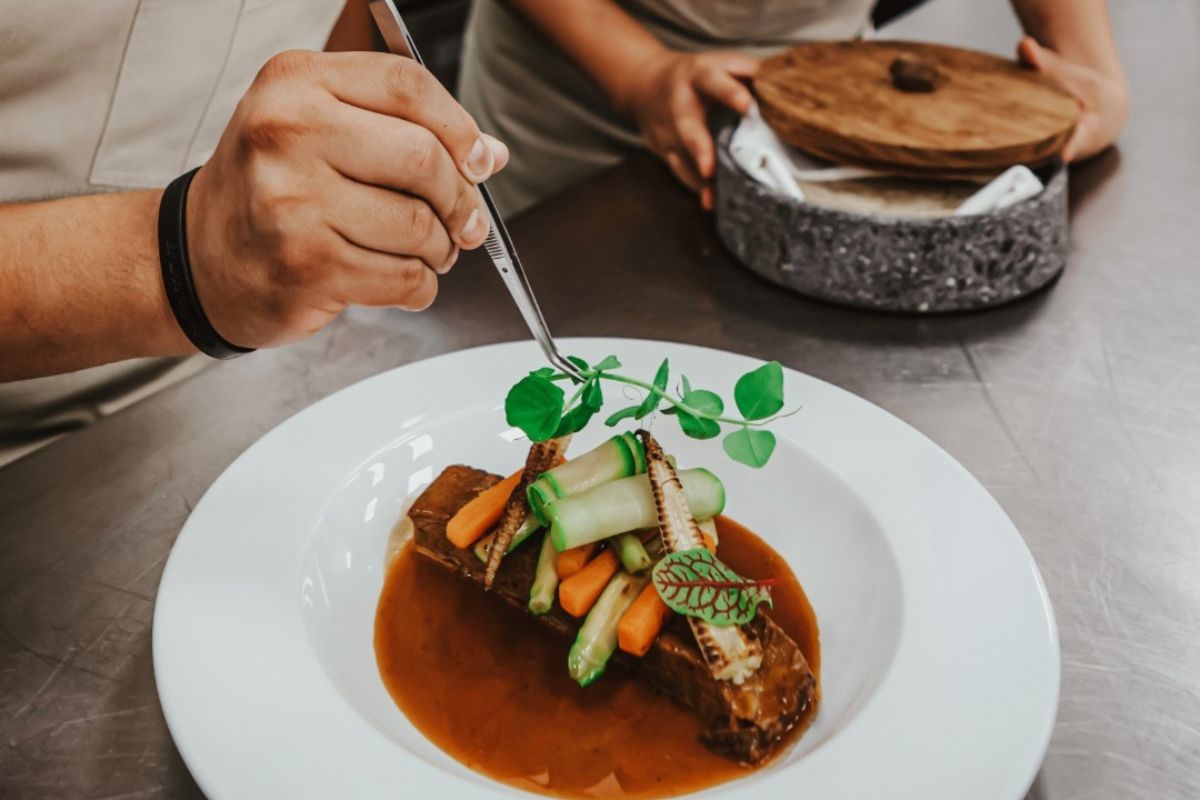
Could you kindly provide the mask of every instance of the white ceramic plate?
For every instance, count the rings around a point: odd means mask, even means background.
[[[422,489],[448,464],[463,462],[506,473],[523,460],[526,445],[505,423],[501,403],[511,383],[542,362],[532,342],[484,347],[416,363],[369,379],[314,405],[264,436],[221,475],[194,510],[171,553],[158,594],[153,633],[155,673],[162,706],[176,743],[199,785],[212,798],[512,797],[524,794],[471,772],[426,741],[393,704],[378,675],[371,642],[387,537],[407,498]],[[819,380],[788,370],[785,393],[804,410],[775,426],[780,442],[770,466],[757,472],[728,461],[718,443],[688,441],[663,417],[654,430],[683,464],[709,464],[727,483],[728,513],[762,535],[788,560],[807,591],[821,626],[824,700],[814,725],[786,756],[744,779],[702,793],[705,797],[1019,799],[1031,782],[1048,744],[1058,700],[1059,656],[1054,618],[1038,570],[1011,521],[967,471],[921,434],[871,404]],[[650,376],[663,356],[702,386],[732,397],[732,384],[756,362],[742,356],[679,344],[626,340],[576,339],[565,348],[593,361],[613,352],[623,360],[628,374]],[[577,438],[573,450],[581,453],[610,433],[600,425]]]

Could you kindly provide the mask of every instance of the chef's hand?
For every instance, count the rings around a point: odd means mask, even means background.
[[[1074,133],[1062,153],[1063,160],[1067,162],[1085,159],[1099,153],[1115,141],[1129,116],[1129,91],[1122,76],[1113,77],[1093,68],[1068,60],[1054,51],[1041,45],[1033,37],[1025,36],[1018,45],[1018,55],[1021,60],[1041,72],[1061,87],[1075,96],[1080,104],[1082,112]]]
[[[439,275],[451,269],[460,249],[478,248],[488,233],[487,216],[476,185],[504,166],[509,155],[502,143],[482,134],[474,121],[428,71],[409,59],[387,54],[286,52],[269,60],[240,102],[213,155],[195,177],[188,198],[189,251],[200,301],[215,328],[224,338],[240,346],[261,347],[296,341],[322,328],[350,304],[424,309],[436,296]]]
[[[640,73],[639,79],[618,102],[618,106],[633,116],[650,148],[665,160],[674,174],[689,188],[700,193],[702,205],[710,211],[713,206],[712,178],[715,166],[715,147],[706,124],[706,103],[714,102],[744,114],[752,104],[752,95],[740,79],[752,77],[759,67],[759,59],[733,52],[686,53],[666,50],[655,57]]]

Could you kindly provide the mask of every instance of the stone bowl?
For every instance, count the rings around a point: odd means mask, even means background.
[[[1064,269],[1068,246],[1067,171],[1059,164],[1038,172],[1046,188],[1037,196],[990,213],[958,217],[897,217],[841,211],[801,202],[761,186],[736,164],[729,150],[732,125],[719,135],[716,192],[716,226],[722,242],[742,264],[766,279],[809,296],[843,304],[890,311],[926,313],[976,309],[1009,302],[1041,289]]]

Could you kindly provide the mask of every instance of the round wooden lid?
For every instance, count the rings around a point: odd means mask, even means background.
[[[1036,72],[995,56],[948,46],[892,41],[808,42],[780,53],[764,62],[754,82],[763,117],[781,138],[792,145],[830,161],[941,174],[974,174],[1001,170],[1015,164],[1040,165],[1057,155],[1068,141],[1080,113],[1077,101]]]

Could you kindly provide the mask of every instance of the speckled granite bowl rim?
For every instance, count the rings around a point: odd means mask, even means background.
[[[798,200],[763,186],[737,164],[729,149],[733,128],[726,128],[718,138],[716,226],[719,239],[737,262],[760,277],[804,296],[858,308],[925,315],[981,309],[1005,304],[1040,291],[1065,269],[1069,247],[1068,173],[1060,164],[1043,171],[1045,188],[1033,197],[994,211],[961,216],[903,216],[838,209]]]
[[[978,224],[982,220],[999,216],[1014,215],[1026,208],[1043,201],[1046,195],[1066,180],[1066,171],[1062,162],[1057,160],[1036,170],[1044,185],[1042,190],[1033,196],[996,210],[969,215],[919,216],[887,215],[876,212],[855,212],[798,200],[758,183],[733,157],[730,146],[735,125],[729,125],[722,130],[719,136],[717,151],[718,159],[741,178],[753,184],[765,198],[782,205],[803,206],[812,213],[833,220],[855,223],[867,222],[890,227],[944,228],[964,227]]]

